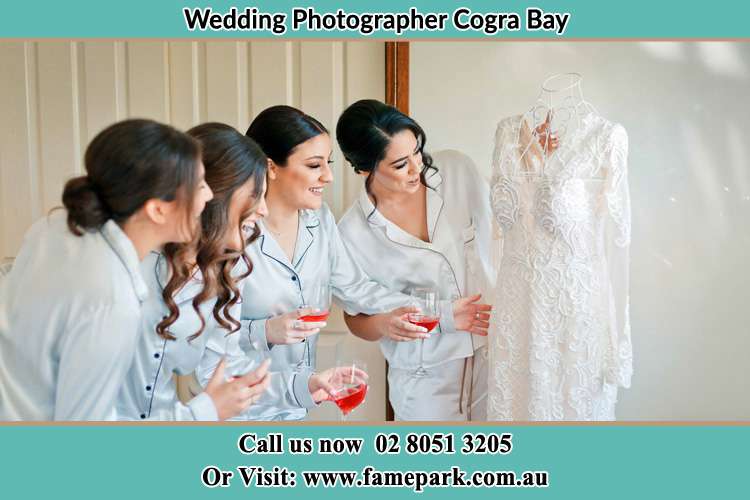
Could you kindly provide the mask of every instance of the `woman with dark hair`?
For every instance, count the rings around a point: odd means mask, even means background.
[[[312,294],[320,285],[329,286],[334,299],[350,314],[377,314],[410,304],[410,297],[393,293],[370,279],[354,262],[339,236],[333,215],[323,201],[323,190],[333,179],[331,167],[331,138],[325,127],[316,119],[290,106],[275,106],[262,111],[250,125],[247,135],[257,142],[269,158],[267,201],[270,215],[260,222],[261,234],[258,242],[247,248],[253,263],[253,274],[244,283],[242,308],[243,328],[240,338],[240,345],[250,357],[271,358],[273,375],[270,389],[241,417],[254,420],[298,420],[305,417],[308,410],[331,396],[330,382],[334,369],[314,374],[317,334],[326,323],[322,321],[304,321],[304,315],[317,315],[308,307]],[[426,332],[423,328],[407,323],[401,316],[414,309],[408,306],[383,315],[383,320],[399,331]],[[202,364],[201,377],[204,382],[223,352],[218,351],[211,354],[213,361]]]
[[[106,128],[93,139],[85,153],[86,175],[67,181],[62,196],[64,210],[54,211],[29,229],[11,272],[0,284],[0,420],[103,420],[113,417],[117,393],[133,358],[141,324],[141,305],[149,292],[138,265],[151,251],[171,242],[188,242],[198,233],[197,220],[212,192],[205,184],[198,142],[169,126],[146,120],[125,120]]]
[[[378,317],[345,315],[346,323],[354,334],[366,340],[378,340],[389,365],[389,398],[397,420],[486,420],[486,391],[487,383],[486,340],[491,306],[478,302],[491,274],[490,256],[481,253],[490,250],[491,226],[488,185],[478,174],[471,160],[456,151],[445,151],[432,157],[425,152],[426,134],[414,120],[394,108],[376,100],[361,100],[348,107],[337,121],[337,139],[342,152],[357,173],[365,177],[363,192],[338,223],[341,235],[360,266],[373,278],[395,291],[406,293],[421,286],[436,289],[442,298],[454,300],[452,307],[441,307],[439,329],[420,346],[416,336],[407,334],[397,339],[387,335]]]
[[[135,358],[118,401],[118,420],[224,420],[245,410],[268,386],[267,364],[229,381],[224,380],[224,363],[218,366],[203,392],[184,404],[178,400],[173,375],[187,375],[195,370],[209,342],[236,343],[238,335],[240,289],[242,282],[252,271],[252,263],[243,249],[258,237],[257,221],[267,214],[264,196],[267,160],[261,149],[251,140],[231,127],[220,123],[207,123],[195,127],[187,132],[201,144],[206,182],[213,192],[213,199],[207,203],[201,217],[201,232],[194,241],[167,245],[159,252],[153,252],[143,261],[142,270],[151,295],[144,305],[143,331]]]

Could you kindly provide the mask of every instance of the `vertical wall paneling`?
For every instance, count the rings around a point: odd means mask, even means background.
[[[116,114],[117,120],[125,119],[128,115],[128,100],[127,63],[128,59],[127,54],[127,46],[126,42],[114,42],[114,65],[116,72],[115,84],[116,100]]]
[[[122,69],[118,67],[121,63],[122,57],[117,42],[86,42],[83,49],[85,97],[86,139],[90,140],[102,129],[123,117],[122,103],[124,90],[120,88],[119,84],[122,77]]]
[[[248,124],[254,116],[267,107],[278,104],[296,105],[299,101],[299,73],[298,69],[299,49],[299,42],[282,42],[252,41],[250,45],[250,61],[249,74],[250,82],[251,116],[247,119]]]
[[[206,70],[207,62],[207,48],[205,42],[200,42],[195,49],[194,56],[197,80],[195,84],[195,88],[199,105],[199,118],[196,123],[201,123],[206,121],[208,112],[207,111],[207,74]]]
[[[73,62],[72,85],[72,97],[73,101],[74,122],[78,124],[73,126],[72,130],[75,136],[74,151],[76,175],[81,175],[85,170],[83,163],[83,153],[89,141],[87,136],[86,89],[85,50],[83,42],[75,42],[71,44],[71,58]]]
[[[244,116],[240,119],[241,110],[246,109],[246,104],[240,101],[240,87],[245,77],[241,78],[238,61],[242,58],[240,54],[242,45],[236,42],[229,43],[220,41],[206,43],[206,75],[207,121],[216,121],[226,123],[236,127],[240,127],[240,122],[245,120]],[[246,97],[246,91],[241,93]]]
[[[119,74],[117,66],[118,62],[117,53],[115,42],[88,42],[83,44],[83,77],[85,97],[85,128],[84,139],[87,144],[98,132],[118,119],[118,80]]]
[[[169,87],[168,50],[166,42],[138,42],[127,42],[127,79],[128,117],[149,118],[161,121],[169,120],[169,107],[168,91]]]
[[[111,123],[129,117],[145,117],[168,122],[184,130],[206,120],[224,121],[243,131],[258,112],[271,105],[284,104],[300,107],[318,118],[333,132],[337,117],[347,104],[363,97],[383,98],[384,43],[260,41],[218,42],[100,41],[82,42],[44,41],[40,42],[0,42],[0,101],[3,111],[0,142],[0,211],[0,251],[5,255],[13,255],[28,224],[58,203],[64,180],[81,172],[85,147],[96,134]],[[327,192],[327,202],[339,216],[351,202],[361,186],[361,181],[344,162],[334,142],[335,182]]]
[[[38,79],[39,99],[38,103],[41,188],[43,213],[60,204],[61,188],[67,180],[80,172],[80,163],[78,141],[80,124],[78,119],[76,87],[77,71],[75,67],[77,55],[71,42],[38,43]]]
[[[186,130],[199,122],[200,112],[198,55],[198,42],[169,42],[168,47],[169,52],[170,90],[170,123],[182,130]]]
[[[302,46],[301,42],[287,43],[287,56],[286,60],[287,70],[287,74],[290,75],[286,88],[287,92],[287,102],[293,106],[300,106],[301,100],[301,70]]]
[[[41,212],[41,204],[39,195],[38,160],[37,105],[36,48],[33,42],[5,42],[0,45],[0,107],[3,111],[0,121],[0,251],[3,258],[13,257],[17,252],[25,232]]]
[[[249,123],[250,101],[249,67],[250,61],[250,50],[248,42],[236,42],[235,58],[237,69],[237,79],[236,83],[237,91],[237,107],[235,110],[235,125],[240,131],[244,132]]]

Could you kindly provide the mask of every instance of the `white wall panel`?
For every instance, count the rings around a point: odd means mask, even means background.
[[[41,215],[42,206],[40,192],[37,104],[36,48],[34,43],[14,42],[0,43],[0,108],[2,115],[0,122],[0,250],[4,259],[16,255],[26,229]]]
[[[118,120],[118,102],[122,97],[118,91],[118,80],[120,76],[118,66],[120,57],[115,42],[89,42],[84,44],[83,57],[80,66],[83,73],[83,85],[81,89],[85,97],[84,111],[83,115],[85,128],[82,135],[85,143],[89,142],[97,133],[110,124]]]
[[[169,79],[169,51],[167,42],[142,42],[128,42],[126,47],[127,59],[127,78],[128,116],[136,118],[148,118],[161,121],[166,121],[170,120]]]
[[[201,45],[197,42],[169,42],[169,67],[170,123],[180,129],[185,130],[200,122],[202,117],[201,110],[204,106],[201,101],[201,87],[205,85],[201,81]]]
[[[247,72],[247,43],[239,42],[207,42],[206,47],[206,84],[207,112],[206,121],[216,121],[226,123],[238,128],[246,127],[249,114]]]
[[[300,98],[300,75],[299,71],[300,57],[300,42],[280,42],[260,41],[250,43],[250,65],[249,69],[250,83],[251,116],[254,116],[267,107],[278,104],[284,104],[294,106],[299,106]],[[248,119],[245,128],[252,121]]]
[[[38,118],[40,162],[40,183],[43,213],[60,204],[61,187],[65,181],[81,172],[80,123],[78,96],[78,44],[65,42],[37,43],[38,107]]]

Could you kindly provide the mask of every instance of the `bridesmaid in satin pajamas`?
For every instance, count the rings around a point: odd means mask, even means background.
[[[321,284],[329,284],[334,300],[350,314],[375,314],[394,331],[424,334],[427,330],[407,323],[403,316],[412,309],[410,296],[393,292],[370,279],[357,264],[340,238],[333,214],[323,201],[323,191],[333,179],[330,163],[332,143],[328,132],[320,122],[296,109],[286,106],[275,106],[260,113],[249,127],[247,135],[257,142],[269,158],[267,202],[270,214],[259,223],[261,237],[246,249],[253,263],[253,273],[243,284],[241,346],[248,356],[255,359],[271,358],[272,381],[269,390],[239,418],[254,420],[299,420],[305,418],[308,410],[328,398],[325,385],[330,379],[331,369],[315,375],[317,334],[326,323],[307,323],[298,319],[311,311],[305,308],[313,288]],[[205,383],[218,360],[227,353],[223,348],[207,352],[198,377]]]
[[[146,120],[125,120],[103,130],[92,141],[85,152],[85,175],[67,181],[62,196],[63,210],[56,210],[33,225],[28,231],[10,274],[0,281],[0,420],[102,420],[114,418],[115,400],[133,358],[140,330],[142,305],[149,292],[140,272],[140,261],[152,251],[168,243],[191,241],[197,228],[196,221],[211,193],[204,182],[199,146],[195,140],[169,126]]]
[[[228,125],[207,122],[187,132],[201,143],[206,182],[214,194],[201,215],[201,234],[197,241],[188,244],[167,246],[159,252],[152,252],[144,261],[141,268],[150,293],[144,305],[143,329],[135,357],[118,400],[118,420],[223,420],[239,413],[259,397],[268,384],[267,366],[246,373],[248,366],[227,366],[228,374],[244,374],[235,381],[224,381],[224,369],[216,370],[205,390],[183,405],[178,399],[174,376],[186,375],[194,371],[205,352],[207,342],[215,336],[223,345],[237,343],[239,324],[239,293],[250,262],[243,249],[259,235],[255,225],[267,212],[264,196],[267,164],[266,156],[254,142]]]

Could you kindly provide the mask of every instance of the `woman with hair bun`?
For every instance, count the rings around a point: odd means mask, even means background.
[[[243,281],[252,272],[252,264],[244,249],[259,236],[255,223],[267,214],[264,196],[266,180],[267,158],[254,142],[228,125],[217,123],[206,123],[193,128],[186,133],[200,142],[206,182],[213,192],[213,199],[208,202],[201,216],[200,236],[191,242],[167,244],[161,251],[152,251],[141,266],[151,295],[144,305],[143,332],[138,343],[137,353],[118,400],[117,418],[121,420],[224,420],[243,411],[262,394],[269,382],[266,364],[246,374],[247,364],[225,367],[230,374],[242,368],[242,376],[226,381],[224,361],[213,372],[205,390],[184,404],[178,401],[174,375],[187,375],[195,370],[209,343],[216,342],[223,346],[237,342],[240,314],[240,289]]]
[[[361,100],[348,107],[339,118],[336,129],[339,146],[356,173],[365,177],[364,188],[359,197],[339,221],[339,230],[357,263],[374,279],[400,293],[424,286],[438,291],[442,299],[452,300],[452,308],[442,308],[437,333],[423,341],[421,357],[418,336],[409,334],[398,336],[388,335],[377,316],[345,315],[345,321],[354,334],[367,340],[378,341],[388,362],[389,398],[397,420],[486,420],[487,363],[486,339],[491,307],[480,302],[492,275],[490,258],[491,218],[488,183],[479,175],[469,157],[454,151],[446,151],[430,156],[425,152],[426,134],[413,119],[394,108],[376,100]]]
[[[198,233],[198,217],[212,195],[205,183],[199,143],[184,133],[155,121],[134,119],[119,122],[103,130],[92,140],[85,153],[86,175],[68,181],[62,193],[64,210],[56,210],[29,228],[10,274],[0,284],[0,420],[103,420],[113,418],[116,397],[133,357],[141,325],[141,305],[149,293],[139,269],[140,262],[151,251],[169,243],[191,241]]]

